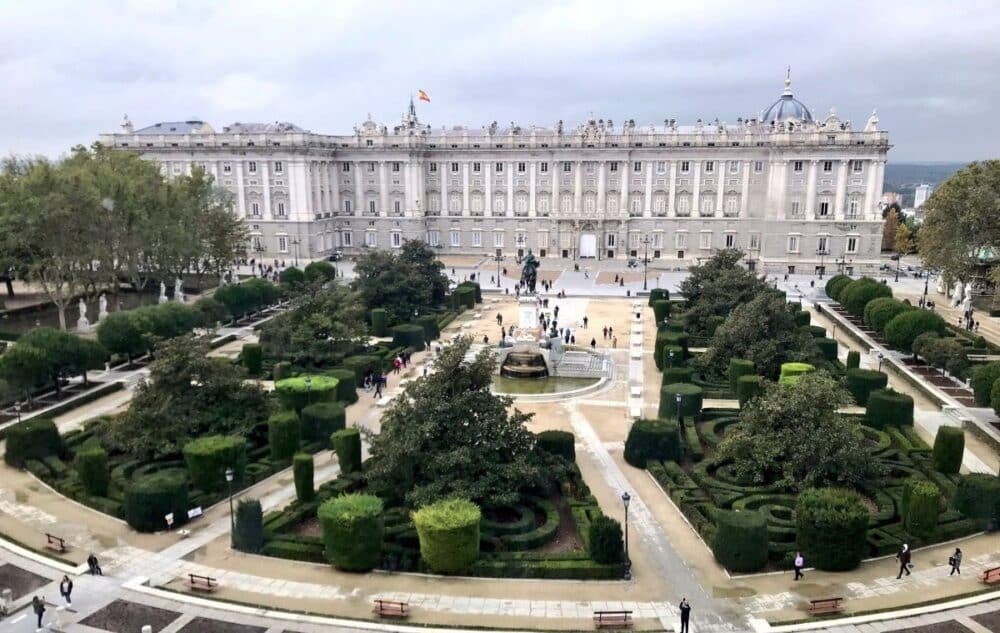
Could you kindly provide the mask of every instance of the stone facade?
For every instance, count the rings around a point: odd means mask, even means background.
[[[267,258],[322,257],[338,250],[350,255],[366,248],[396,248],[406,239],[424,239],[443,254],[522,255],[530,249],[543,258],[598,259],[648,256],[660,266],[681,267],[728,246],[746,249],[752,266],[771,272],[864,271],[878,266],[882,225],[880,205],[888,140],[874,112],[860,132],[832,112],[820,122],[793,96],[788,78],[783,95],[758,118],[738,119],[736,125],[715,121],[680,127],[673,119],[655,127],[593,119],[571,130],[560,122],[552,128],[489,125],[477,130],[461,127],[434,129],[419,122],[412,100],[400,124],[390,129],[369,119],[345,136],[315,134],[288,123],[231,125],[218,132],[202,121],[163,123],[135,131],[126,117],[120,133],[100,136],[101,143],[157,161],[169,177],[202,167],[234,195],[234,213],[247,220],[251,237],[247,255]]]

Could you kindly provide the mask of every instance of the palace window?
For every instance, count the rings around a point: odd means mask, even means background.
[[[833,162],[831,161],[824,161],[823,164],[823,171],[828,173],[832,172]]]
[[[763,161],[755,161],[754,164],[754,172],[757,173],[761,173],[763,170]]]
[[[402,243],[402,238],[401,233],[394,231],[391,234],[391,245],[393,248],[397,248],[401,247]],[[429,242],[432,238],[432,234],[437,232],[431,231],[428,236]],[[434,243],[430,245],[436,245],[436,237],[434,237]]]
[[[789,236],[787,242],[787,253],[799,253],[799,240],[798,236]]]
[[[472,231],[472,247],[482,247],[482,235],[481,231],[475,230],[477,231]]]
[[[656,170],[657,174],[664,174],[666,171],[666,165],[665,161],[657,161],[656,166]]]
[[[453,247],[459,247],[461,244],[461,235],[460,231],[456,230],[452,230],[450,233],[450,245]]]
[[[590,161],[588,161],[584,163],[585,167],[585,172],[588,174],[593,174],[595,170],[595,166],[594,162]]]
[[[279,217],[283,217],[286,215],[285,210],[285,206],[284,202],[277,202],[276,206],[277,210],[276,215]]]
[[[369,211],[372,215],[376,214],[376,204],[375,200],[369,200]]]
[[[432,173],[436,173],[437,171],[437,163],[432,162],[430,163],[429,164],[429,172]]]
[[[548,163],[546,162],[543,162],[539,163],[539,168],[541,173],[547,173],[548,171]]]
[[[616,237],[614,233],[610,233],[606,235],[606,244],[607,248],[614,248],[615,246]]]
[[[863,162],[859,160],[851,161],[852,165],[852,171],[855,173],[861,173],[863,170]]]
[[[504,245],[504,233],[500,231],[496,231],[498,232],[494,232],[494,247],[498,248],[502,248]]]
[[[828,253],[828,238],[825,236],[821,236],[817,238],[817,254],[824,254]]]
[[[346,231],[341,233],[341,237],[343,246],[347,246],[348,247],[352,245],[352,233]]]
[[[250,212],[251,216],[259,216],[260,214],[259,202],[252,202]]]
[[[398,173],[400,170],[400,163],[398,162],[393,162],[392,165],[392,172]]]
[[[526,170],[526,163],[522,162],[518,162],[517,169],[518,173],[524,173]]]
[[[350,200],[344,200],[344,210],[346,214],[350,215],[352,211],[352,201]]]
[[[675,235],[675,247],[679,250],[683,250],[687,248],[687,232],[677,232]]]
[[[248,171],[251,173],[256,173],[257,171],[257,165],[256,161],[249,161],[248,166]]]
[[[427,236],[429,246],[435,247],[439,245],[439,230],[429,230]],[[396,233],[393,234],[396,235]]]
[[[350,172],[351,167],[350,163],[342,163],[342,172],[346,173]]]
[[[232,170],[231,168],[231,164],[226,162],[223,166],[223,173],[226,174],[230,174]]]
[[[739,171],[739,161],[729,161],[729,174],[737,174]]]
[[[504,164],[501,162],[497,162],[495,165],[495,173],[502,173],[503,171]]]
[[[848,214],[849,217],[856,217],[859,213],[859,203],[857,199],[851,199],[849,203],[849,207]]]
[[[375,231],[366,231],[365,236],[365,245],[368,247],[377,247],[377,235]]]
[[[735,196],[728,196],[725,203],[726,207],[725,213],[728,215],[733,216],[738,215],[739,207],[739,199]]]
[[[638,161],[637,161],[633,163],[633,172],[637,173],[641,173],[642,169],[642,162]]]
[[[274,164],[274,169],[275,173],[283,173],[283,163],[280,161],[276,161]]]
[[[714,161],[706,161],[705,164],[705,172],[708,173],[713,173],[714,171],[714,165],[715,165]]]
[[[609,163],[609,168],[611,172],[617,172],[618,170],[618,163],[617,161],[613,161]]]
[[[759,250],[760,246],[760,238],[759,234],[755,233],[751,233],[749,236],[749,250]]]
[[[736,244],[736,238],[735,234],[729,233],[725,233],[725,248],[730,249],[735,248]]]
[[[686,216],[690,214],[691,201],[689,197],[685,195],[677,199],[677,214],[681,216]]]
[[[480,173],[481,171],[481,163],[477,162],[473,162],[473,172],[476,173]]]
[[[279,252],[284,253],[288,253],[288,238],[284,236],[280,236],[277,238],[278,250]]]
[[[797,173],[802,172],[803,168],[803,161],[794,161],[793,166],[793,171]]]
[[[562,166],[563,164],[563,173],[567,173],[571,172],[572,168],[571,163],[568,161],[563,161]]]
[[[690,172],[690,162],[688,161],[681,161],[681,173],[686,174]]]
[[[819,207],[819,216],[829,216],[829,211],[830,203],[827,201],[821,201]]]
[[[700,233],[700,240],[699,247],[702,249],[710,249],[712,244],[712,233],[710,232],[704,231]]]
[[[393,203],[393,210],[395,214],[399,215],[401,212],[401,205],[399,200],[394,200]]]
[[[797,216],[800,212],[800,201],[791,201],[791,216]]]
[[[369,161],[368,163],[368,167],[367,169],[368,173],[374,173],[376,165],[374,161]]]
[[[846,253],[858,253],[858,237],[848,237],[846,244]]]
[[[451,172],[454,173],[458,173],[459,169],[459,163],[457,162],[452,162],[451,165]]]

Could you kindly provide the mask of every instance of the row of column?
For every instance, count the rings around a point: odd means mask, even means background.
[[[787,199],[788,193],[788,180],[791,160],[777,160],[771,162],[768,182],[767,197],[770,206],[778,210],[781,218],[787,217],[791,214]],[[876,217],[881,194],[880,187],[884,180],[885,160],[867,161],[865,168],[865,189],[863,205],[859,211],[857,219],[868,219]],[[836,179],[833,207],[828,214],[833,220],[843,220],[848,218],[846,206],[848,175],[851,161],[847,159],[835,161]],[[806,195],[804,214],[805,218],[810,219],[817,216],[817,182],[819,166],[820,160],[807,160]]]

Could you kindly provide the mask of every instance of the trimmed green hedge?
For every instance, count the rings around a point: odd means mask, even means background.
[[[415,321],[424,329],[424,341],[431,341],[439,338],[440,334],[438,326],[438,316],[431,314],[427,315],[421,315]]]
[[[193,487],[201,491],[210,492],[222,490],[226,487],[225,470],[232,467],[235,482],[242,482],[247,465],[246,442],[244,437],[214,435],[199,438],[188,442],[183,449],[183,455]]]
[[[910,478],[904,483],[901,514],[904,528],[910,535],[925,539],[932,536],[936,529],[940,512],[940,491],[934,483],[921,479]]]
[[[804,310],[799,310],[794,315],[794,321],[797,326],[806,326],[810,325],[811,321],[811,313]]]
[[[377,496],[358,494],[346,494],[329,499],[319,506],[317,515],[322,528],[326,558],[337,568],[345,571],[366,572],[376,567],[380,559],[384,531],[383,502]]]
[[[829,338],[820,338],[815,341],[826,360],[832,361],[836,361],[838,357],[838,344],[836,340]]]
[[[1000,362],[993,362],[973,368],[971,374],[971,385],[973,389],[976,405],[980,407],[989,407],[991,404],[991,391],[995,382],[1000,378]]]
[[[650,294],[648,300],[648,304],[651,308],[655,301],[662,300],[669,300],[669,293],[668,289],[660,288],[655,288],[650,290]]]
[[[336,368],[326,371],[326,374],[332,376],[338,380],[335,399],[345,404],[352,404],[358,401],[357,384],[358,384],[354,370],[346,368]]]
[[[952,501],[954,507],[965,516],[970,518],[987,520],[993,518],[1000,518],[1000,477],[991,474],[977,473],[962,475]]]
[[[703,402],[703,391],[701,387],[686,383],[675,383],[661,387],[658,417],[663,419],[676,418],[678,414],[676,400],[678,393],[683,397],[681,405],[680,415],[692,416],[701,411]]]
[[[370,315],[372,330],[372,335],[376,337],[386,337],[388,334],[388,318],[387,311],[383,308],[375,308],[371,310]]]
[[[462,499],[450,499],[425,506],[413,513],[413,521],[418,534],[421,556],[430,569],[439,573],[456,573],[468,569],[479,557],[481,511],[473,502]]]
[[[99,445],[93,444],[84,446],[76,452],[74,462],[81,483],[86,493],[91,496],[107,496],[110,480],[110,475],[107,452]]]
[[[311,501],[315,498],[314,475],[314,464],[313,455],[306,453],[296,453],[293,458],[293,474],[296,493],[296,498],[301,502],[307,502]]]
[[[740,377],[746,375],[750,375],[754,374],[754,364],[752,360],[734,358],[730,360],[728,370],[728,377],[730,388],[734,393],[737,391],[737,385]]]
[[[753,398],[764,393],[764,377],[753,375],[744,375],[739,378],[737,385],[736,393],[741,409]]]
[[[804,490],[798,497],[795,515],[796,523],[796,542],[806,558],[817,569],[827,571],[844,571],[856,568],[863,558],[867,549],[866,535],[869,521],[869,512],[859,496],[851,491],[833,488]]]
[[[155,473],[135,480],[125,487],[123,503],[123,514],[126,521],[132,528],[140,532],[153,532],[167,529],[165,516],[173,512],[175,528],[188,520],[187,512],[189,504],[188,497],[188,484],[182,471],[170,470]]]
[[[6,446],[4,458],[6,463],[17,468],[23,468],[26,462],[30,460],[43,460],[47,457],[61,455],[63,451],[63,444],[57,428],[53,420],[46,417],[41,417],[14,424],[6,429]]]
[[[285,462],[290,461],[299,448],[301,436],[300,422],[294,411],[284,411],[273,414],[268,420],[268,435],[272,462]]]
[[[815,367],[810,364],[799,362],[782,363],[780,367],[779,384],[786,385],[792,385],[797,384],[801,376],[815,371]]]
[[[839,301],[853,316],[862,317],[867,304],[874,299],[892,297],[892,292],[888,285],[868,277],[863,277],[848,284],[841,292]]]
[[[536,434],[536,444],[539,449],[548,453],[561,456],[572,462],[575,461],[575,438],[572,432],[554,430],[547,430]]]
[[[258,553],[263,549],[264,541],[263,512],[259,499],[240,499],[236,507],[235,516],[235,529],[233,533],[233,545],[236,550],[251,553]]]
[[[846,386],[857,404],[863,406],[867,404],[870,394],[874,391],[885,388],[888,383],[888,375],[878,371],[858,368],[847,370],[845,378],[846,382]]]
[[[964,432],[961,428],[948,426],[940,426],[936,434],[933,447],[933,466],[936,471],[948,474],[958,474],[962,463],[965,444],[965,437]]]
[[[881,297],[871,301],[865,306],[863,318],[864,323],[877,332],[883,332],[886,326],[894,317],[903,312],[913,309],[911,306],[899,300],[889,297]]]
[[[341,472],[345,474],[360,471],[362,466],[361,439],[359,429],[350,427],[338,431],[332,434],[331,441],[338,459]]]
[[[589,553],[592,560],[597,563],[604,564],[611,564],[624,562],[624,551],[621,525],[618,521],[606,516],[601,515],[589,523]]]
[[[680,437],[680,429],[676,419],[641,419],[634,422],[629,431],[624,448],[624,457],[627,463],[638,468],[645,468],[648,460],[667,461],[680,461],[683,455]]]
[[[947,330],[947,325],[939,314],[926,310],[908,310],[897,315],[885,326],[884,335],[890,347],[906,352],[910,352],[912,344],[916,337],[926,332],[935,332],[942,336]]]
[[[292,372],[292,367],[290,362],[286,361],[280,361],[275,363],[272,370],[272,380],[277,381],[290,377]]]
[[[305,407],[312,403],[332,401],[336,399],[338,383],[338,379],[332,376],[319,374],[320,375],[302,375],[290,378],[286,378],[275,382],[274,391],[278,397],[282,407],[286,409],[292,409],[299,413]]]
[[[661,386],[677,383],[689,383],[693,382],[694,374],[694,370],[689,367],[670,367],[668,366],[663,368]]]
[[[256,376],[260,374],[263,363],[263,355],[260,343],[248,343],[243,345],[242,354],[243,363],[246,368],[249,375]]]
[[[377,372],[381,372],[382,364],[382,357],[374,355],[357,355],[345,358],[342,364],[347,369],[354,370],[355,376],[356,384],[362,384],[366,372],[370,370]]]
[[[669,318],[671,310],[671,303],[667,300],[658,300],[651,303],[654,313],[655,324],[658,326]]]
[[[860,353],[854,350],[848,351],[847,357],[846,368],[849,369],[860,368]]]
[[[816,325],[811,325],[807,327],[809,332],[814,338],[821,339],[826,337],[826,328]]]
[[[828,280],[825,285],[825,291],[828,297],[836,301],[839,301],[840,292],[852,281],[851,277],[844,275],[836,275]]]
[[[865,417],[867,426],[878,429],[890,426],[913,426],[913,416],[914,402],[912,396],[889,389],[880,389],[870,393],[867,400]]]
[[[721,510],[714,516],[718,532],[710,545],[717,561],[732,572],[755,572],[764,567],[768,559],[768,535],[767,522],[763,513],[756,511],[729,511]]]
[[[344,405],[339,402],[318,402],[302,408],[300,415],[302,440],[307,443],[314,442],[320,442],[324,447],[328,446],[332,433],[346,427],[346,411]]]

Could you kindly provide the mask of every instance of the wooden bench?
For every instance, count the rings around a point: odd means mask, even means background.
[[[811,600],[808,612],[812,615],[818,615],[839,613],[843,611],[843,599],[840,597],[831,598]]]
[[[593,616],[594,623],[597,628],[624,627],[628,627],[632,625],[632,611],[594,611]]]
[[[219,587],[219,583],[216,579],[206,576],[194,574],[188,574],[189,578],[187,585],[190,590],[201,591],[209,593],[214,592]]]
[[[374,604],[373,613],[381,617],[397,617],[404,618],[409,615],[409,608],[408,603],[396,601],[380,599],[375,599]]]
[[[46,534],[47,541],[46,544],[46,548],[61,553],[65,553],[67,550],[67,546],[64,539],[60,537],[47,533]]]
[[[993,568],[987,569],[981,574],[980,578],[981,582],[991,585],[993,584],[1000,583],[1000,567],[995,567]]]

